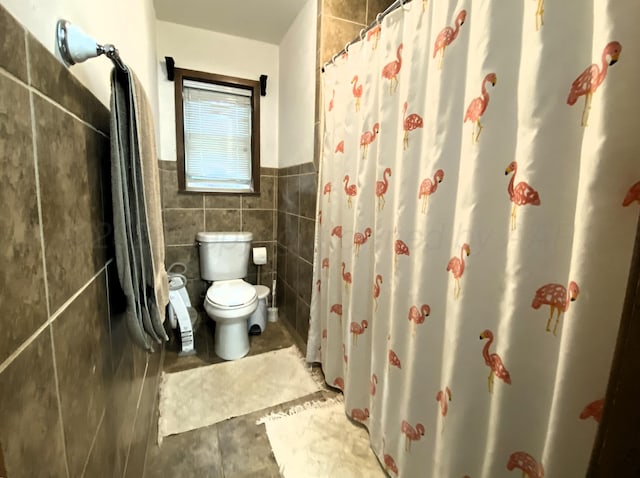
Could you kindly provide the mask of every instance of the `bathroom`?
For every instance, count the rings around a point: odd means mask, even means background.
[[[179,261],[187,265],[188,290],[192,303],[200,303],[205,285],[200,276],[195,236],[200,231],[251,231],[254,246],[267,249],[267,265],[249,268],[247,280],[270,286],[275,279],[279,321],[267,324],[267,331],[281,329],[305,353],[312,297],[318,177],[322,143],[321,130],[322,110],[330,100],[321,96],[321,67],[370,24],[392,1],[376,0],[311,0],[295,2],[294,10],[276,38],[259,42],[228,31],[185,26],[179,16],[172,20],[161,15],[169,2],[112,0],[108,5],[77,0],[48,2],[42,5],[16,0],[0,0],[0,155],[2,180],[0,229],[2,236],[0,295],[4,330],[0,344],[0,476],[12,478],[19,476],[111,476],[152,477],[150,461],[157,458],[157,413],[160,378],[167,359],[182,360],[167,346],[149,354],[131,343],[122,315],[123,299],[118,295],[109,196],[109,80],[112,63],[101,57],[67,68],[54,55],[54,32],[57,19],[67,18],[99,41],[116,44],[124,61],[134,69],[148,95],[155,123],[164,227],[166,266]],[[261,97],[261,132],[260,195],[179,194],[177,180],[173,85],[167,78],[166,55],[175,59],[176,67],[254,79],[267,74],[266,96]],[[631,377],[637,376],[639,333],[631,325],[634,296],[628,292],[620,332],[631,339],[616,348],[611,376],[618,380],[617,406],[608,411],[607,440],[601,428],[597,439],[600,456],[601,469],[592,468],[590,476],[634,476],[605,471],[637,469],[638,462],[616,460],[615,456],[636,456],[627,450],[637,447],[639,426]],[[233,457],[221,473],[203,472],[192,476],[278,476],[265,433],[227,426],[225,437],[246,440],[232,451],[218,432],[219,449]],[[186,467],[199,459],[194,445],[186,443],[180,458]],[[618,65],[611,67],[611,76],[635,56],[628,40]],[[628,281],[635,288],[638,278],[637,251]],[[624,244],[630,251],[635,235],[635,222]],[[471,243],[470,273],[478,250]],[[615,271],[626,280],[630,265]],[[241,471],[233,467],[233,461],[250,466]],[[479,141],[490,140],[490,124]],[[198,332],[205,335],[212,325],[204,323]],[[553,24],[550,4],[545,28]],[[522,207],[517,221],[527,217],[526,207]],[[479,471],[469,471],[469,476],[490,476]],[[592,115],[598,115],[595,94]],[[493,91],[500,91],[501,75]],[[535,1],[524,7],[535,10]],[[413,0],[414,8],[425,8]],[[616,330],[607,334],[615,340]]]

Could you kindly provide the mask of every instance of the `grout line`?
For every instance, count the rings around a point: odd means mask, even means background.
[[[89,451],[86,459],[80,477],[84,477],[86,470],[97,440],[97,437],[100,432],[104,419],[106,415],[106,406],[103,411],[91,443]]]
[[[76,114],[67,109],[63,106],[56,102],[34,87],[26,83],[9,72],[0,66],[0,74],[18,83],[23,86],[31,92],[36,94],[40,97],[72,117],[97,133],[108,139],[109,137],[107,134],[99,130],[85,120],[81,118]],[[30,82],[30,69],[28,68],[27,72],[29,77],[28,81]],[[27,57],[28,55],[28,49],[27,51]]]
[[[75,299],[85,291],[92,282],[104,272],[113,259],[109,259],[101,269],[69,299],[44,323],[10,355],[4,362],[0,363],[0,374],[27,348],[31,345],[46,328],[50,325],[72,304]]]
[[[33,336],[26,340],[27,346],[31,344],[39,334],[47,328],[49,329],[55,392],[63,453],[65,469],[68,478],[70,475],[67,451],[59,383],[55,350],[55,343],[53,337],[53,330],[50,326],[51,308],[48,281],[46,255],[44,239],[44,234],[41,193],[40,187],[38,161],[37,134],[34,99],[34,91],[28,88],[32,142],[33,159],[35,180],[37,211],[38,211],[39,233],[42,266],[43,270],[44,294],[47,320],[44,325],[36,331],[38,335]],[[30,52],[27,35],[24,34],[27,72],[27,81],[31,85],[31,75]],[[18,352],[24,350],[26,346],[21,350],[19,346],[14,355],[7,358],[4,363],[0,364],[0,370],[6,368],[19,354]]]
[[[135,438],[135,434],[136,426],[138,421],[140,409],[140,404],[142,396],[144,389],[145,379],[147,375],[148,368],[149,362],[149,355],[145,353],[146,360],[144,373],[141,382],[140,390],[138,394],[136,405],[136,413],[133,421],[132,428],[131,441],[128,445],[127,449],[127,453],[123,470],[123,476],[126,476],[127,469],[132,445]]]

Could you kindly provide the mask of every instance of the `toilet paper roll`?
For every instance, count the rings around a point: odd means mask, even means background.
[[[257,248],[253,248],[253,261],[255,265],[263,265],[267,263],[267,251],[266,247],[255,247]]]

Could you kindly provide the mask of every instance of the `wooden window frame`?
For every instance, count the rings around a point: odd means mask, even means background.
[[[176,129],[176,143],[178,186],[179,192],[190,193],[231,194],[259,195],[260,191],[260,82],[252,80],[187,69],[175,68],[174,84]],[[207,189],[186,189],[186,174],[184,139],[183,80],[192,80],[207,83],[212,83],[251,91],[252,117],[251,151],[252,183],[252,192],[234,190],[214,191]]]

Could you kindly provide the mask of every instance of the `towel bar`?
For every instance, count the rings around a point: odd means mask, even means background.
[[[62,59],[67,66],[71,66],[75,64],[103,54],[109,58],[119,70],[124,71],[128,70],[120,58],[118,50],[111,44],[100,45],[91,37],[84,32],[78,27],[61,18],[57,23],[56,31],[57,43],[57,49]]]

